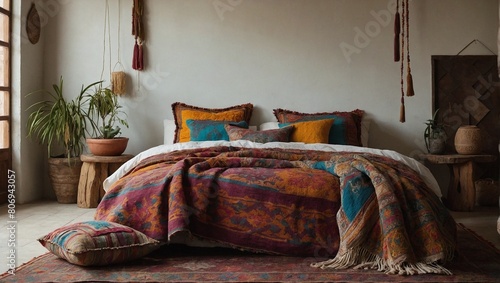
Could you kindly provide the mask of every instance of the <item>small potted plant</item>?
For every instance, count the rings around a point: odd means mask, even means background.
[[[28,137],[33,138],[37,138],[40,143],[47,145],[48,152],[49,174],[52,187],[59,203],[76,203],[77,199],[78,182],[82,163],[79,157],[83,150],[85,145],[84,141],[87,123],[87,114],[85,110],[85,105],[87,102],[87,91],[93,86],[99,83],[98,81],[87,86],[83,86],[79,94],[72,100],[67,100],[63,95],[63,78],[61,77],[58,84],[53,84],[53,91],[41,89],[28,94],[28,96],[40,93],[48,95],[48,99],[39,101],[28,107],[26,111],[32,111],[28,117],[27,124]],[[60,148],[63,152],[53,156],[52,152]]]
[[[446,144],[447,136],[445,129],[445,125],[437,120],[437,116],[439,109],[434,112],[432,119],[427,120],[425,129],[424,134],[424,138],[426,147],[429,153],[434,154],[440,154],[444,152]]]
[[[92,137],[86,139],[89,150],[92,154],[100,156],[116,156],[120,155],[125,151],[129,139],[124,137],[118,137],[121,133],[120,125],[128,127],[128,123],[124,117],[126,115],[118,101],[117,97],[110,88],[106,88],[99,85],[89,99],[88,110],[89,119],[92,130]]]

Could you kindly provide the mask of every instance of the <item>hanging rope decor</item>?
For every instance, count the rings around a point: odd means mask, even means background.
[[[114,70],[111,73],[111,88],[112,92],[116,95],[122,95],[126,93],[126,73],[122,70],[125,70],[121,62],[121,47],[120,49],[121,43],[120,37],[121,31],[121,9],[120,0],[118,2],[118,22],[117,39],[118,43],[117,54],[118,60],[114,68],[115,70],[118,65],[122,69],[119,71]]]
[[[406,122],[405,121],[405,111],[404,98],[405,94],[404,87],[404,61],[405,55],[404,57],[405,49],[405,39],[404,41],[405,35],[405,19],[406,19],[404,14],[405,8],[405,0],[402,0],[402,5],[403,16],[401,20],[401,24],[403,28],[401,30],[403,40],[401,42],[401,46],[400,50],[401,54],[400,58],[401,58],[400,82],[401,86],[401,100],[400,113],[400,117],[399,121],[402,123]]]
[[[103,46],[102,67],[100,78],[102,82],[104,77],[106,66],[106,49],[108,49],[109,55],[109,72],[111,72],[111,44],[110,25],[109,4],[108,0],[105,1],[104,18]]]
[[[400,60],[400,38],[401,28],[400,23],[401,25],[401,20],[399,10],[399,0],[396,0],[397,4],[394,26],[394,62],[399,62]]]
[[[132,34],[135,38],[135,43],[134,47],[133,56],[132,68],[136,70],[144,70],[144,54],[143,45],[145,38],[145,34],[143,24],[143,20],[142,18],[144,10],[144,4],[143,0],[133,0],[132,19]]]
[[[405,58],[406,60],[406,96],[414,96],[413,78],[411,73],[409,39],[409,0],[397,0],[397,9],[395,17],[395,26],[394,49],[394,61],[401,62],[400,78],[401,88],[400,122],[405,123],[405,106],[404,102],[405,92]]]
[[[405,0],[406,2],[405,9],[405,13],[406,21],[405,19],[406,25],[406,45],[407,51],[406,49],[407,61],[407,90],[406,95],[409,96],[414,96],[413,80],[411,72],[410,59],[410,52],[409,48],[410,44],[409,37],[409,22],[410,18],[409,9],[409,0]]]

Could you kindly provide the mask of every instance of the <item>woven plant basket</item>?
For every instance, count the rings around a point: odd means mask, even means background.
[[[76,157],[71,159],[69,163],[67,158],[49,158],[49,175],[53,189],[55,193],[58,202],[67,204],[70,203],[77,203],[78,186],[82,163],[79,157]]]
[[[499,206],[499,182],[491,179],[482,179],[475,182],[476,196],[476,204],[482,206]]]

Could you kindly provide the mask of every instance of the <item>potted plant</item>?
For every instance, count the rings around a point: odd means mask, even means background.
[[[76,203],[77,199],[78,182],[82,163],[79,157],[85,146],[84,141],[87,122],[87,114],[85,110],[85,105],[87,101],[86,94],[89,88],[99,83],[98,81],[85,87],[83,85],[81,90],[77,97],[72,100],[67,100],[63,95],[63,79],[61,76],[59,84],[53,84],[53,91],[45,90],[40,90],[33,92],[27,95],[32,95],[36,93],[40,93],[48,95],[48,99],[37,102],[28,107],[27,111],[34,111],[28,116],[27,127],[28,137],[34,138],[38,138],[39,142],[47,145],[49,158],[49,174],[52,186],[56,195],[58,202],[63,203]],[[57,146],[64,150],[62,153],[52,157],[53,148]]]
[[[86,139],[89,150],[92,154],[102,156],[117,156],[122,154],[126,149],[128,142],[128,138],[122,137],[117,137],[121,132],[120,125],[128,127],[128,124],[125,118],[122,117],[126,115],[123,111],[121,106],[118,101],[117,96],[113,93],[111,89],[100,86],[98,86],[95,92],[90,96],[88,106],[89,121],[93,131],[92,138],[88,138]]]
[[[447,137],[444,124],[437,120],[437,116],[439,109],[434,112],[432,119],[427,120],[425,129],[424,134],[424,138],[427,149],[429,153],[434,154],[440,154],[444,152],[446,143]]]

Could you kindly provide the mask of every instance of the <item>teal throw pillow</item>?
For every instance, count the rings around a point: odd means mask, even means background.
[[[237,126],[241,128],[248,128],[248,124],[244,121],[238,122],[218,121],[210,120],[199,120],[190,119],[185,120],[190,132],[190,141],[210,141],[223,140],[230,141],[229,137],[224,126],[228,124]]]

